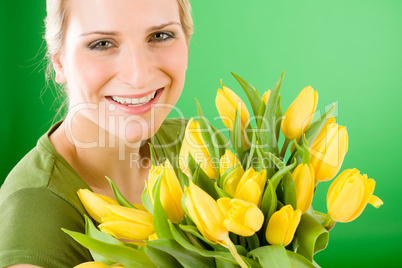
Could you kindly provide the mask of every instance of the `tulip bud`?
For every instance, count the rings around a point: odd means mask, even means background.
[[[225,179],[222,184],[224,190],[228,193],[233,196],[235,194],[236,188],[240,180],[244,173],[244,169],[237,158],[230,150],[226,150],[224,155],[221,157],[220,162],[220,175],[222,176],[228,168],[230,168],[236,165],[240,164],[240,165],[224,178]]]
[[[282,119],[281,125],[281,129],[285,137],[289,140],[298,140],[307,129],[310,125],[313,119],[317,104],[318,100],[318,93],[311,86],[307,86],[302,90],[298,96],[289,107],[285,113]]]
[[[263,100],[266,106],[268,103],[269,98],[271,93],[271,90],[267,90],[266,93],[265,91],[262,97],[262,102]]]
[[[163,207],[170,221],[174,223],[177,223],[181,221],[184,215],[184,211],[181,204],[181,200],[183,193],[180,183],[175,173],[173,168],[168,159],[167,159],[163,167],[162,165],[158,166],[159,167],[152,166],[148,179],[148,192],[152,203],[155,201],[152,194],[156,179],[160,174],[163,170],[163,173],[161,182],[160,195],[160,199]]]
[[[224,240],[227,235],[228,237],[228,232],[227,228],[223,224],[225,219],[216,202],[213,198],[200,188],[191,181],[190,182],[189,186],[184,193],[186,210],[194,223],[195,223],[198,229],[204,237],[214,243],[225,244]]]
[[[265,169],[264,169],[259,172],[255,171],[252,167],[248,170],[247,170],[241,178],[236,188],[234,197],[254,204],[260,207],[261,203],[262,196],[265,186],[267,178],[267,173]]]
[[[311,205],[314,193],[315,182],[314,179],[314,170],[311,164],[310,165],[306,164],[299,164],[295,169],[292,174],[294,181],[296,193],[297,204],[297,208],[301,210],[303,214],[307,212]]]
[[[218,89],[215,102],[216,102],[216,106],[222,120],[226,127],[232,131],[233,131],[235,118],[236,110],[238,111],[241,119],[241,129],[242,131],[246,128],[249,123],[250,116],[247,108],[245,104],[238,95],[237,95],[231,90],[223,85],[223,89]]]
[[[314,168],[315,178],[316,182],[327,181],[335,177],[342,165],[346,153],[348,149],[348,134],[345,126],[340,126],[334,122],[332,118],[324,127],[313,143],[310,149],[311,158],[310,162]]]
[[[77,193],[81,202],[86,210],[93,219],[101,224],[102,220],[101,222],[102,217],[110,212],[106,207],[107,205],[112,204],[118,205],[118,202],[111,198],[103,195],[97,194],[87,189],[80,189]]]
[[[217,204],[225,217],[226,218],[223,223],[228,230],[238,235],[245,236],[251,236],[261,228],[264,221],[264,216],[261,210],[254,204],[245,201],[240,199],[232,199],[225,197],[217,200]]]
[[[327,203],[328,213],[336,222],[349,222],[354,220],[361,214],[368,203],[372,204],[376,209],[384,203],[377,197],[373,195],[375,185],[375,181],[372,179],[368,179],[366,174],[361,175],[359,170],[355,169],[348,169],[342,172],[334,181],[329,188],[327,196]]]
[[[201,168],[211,179],[215,179],[217,176],[217,172],[211,158],[204,140],[201,133],[199,122],[195,121],[191,118],[188,123],[185,131],[185,135],[182,144],[180,152],[180,159],[179,164],[182,171],[190,177],[190,173],[188,167],[188,155],[190,152],[193,158],[194,158],[195,162],[199,164]]]
[[[100,262],[93,261],[89,261],[89,262],[82,263],[76,266],[73,267],[75,268],[109,268],[109,266]]]
[[[300,222],[301,217],[302,213],[300,209],[294,210],[291,205],[286,205],[272,215],[268,223],[266,233],[266,238],[268,242],[272,245],[277,245],[282,244],[286,247],[292,241],[296,230]]]
[[[139,240],[146,240],[149,236],[155,232],[153,222],[153,216],[148,212],[143,211],[138,209],[129,208],[118,205],[107,205],[106,207],[110,212],[101,219],[103,223],[99,225],[99,229],[103,232],[107,233],[113,236],[118,239]]]

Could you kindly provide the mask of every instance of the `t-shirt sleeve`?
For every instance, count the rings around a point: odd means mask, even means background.
[[[68,202],[44,186],[39,188],[27,188],[16,191],[0,204],[0,267],[6,267],[15,264],[30,264],[43,267],[72,267],[86,261],[92,260],[89,251],[80,245],[68,235],[61,230],[62,228],[83,233],[85,229],[83,216]]]

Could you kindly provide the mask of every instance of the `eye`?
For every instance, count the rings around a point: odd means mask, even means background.
[[[97,41],[90,44],[89,47],[92,50],[98,50],[103,51],[108,49],[114,46],[114,44],[109,41],[105,40],[99,40],[101,41]]]
[[[165,42],[175,38],[174,34],[171,32],[157,32],[151,36],[151,41],[158,42]]]

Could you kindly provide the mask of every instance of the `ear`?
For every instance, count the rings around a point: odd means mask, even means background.
[[[64,65],[63,64],[62,59],[59,53],[57,54],[52,56],[51,61],[52,59],[53,66],[56,73],[55,79],[57,83],[62,84],[67,82],[66,78],[65,73]]]

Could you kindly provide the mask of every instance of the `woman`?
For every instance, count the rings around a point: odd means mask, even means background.
[[[99,0],[47,0],[46,37],[49,55],[55,74],[56,82],[65,86],[69,104],[69,111],[63,121],[57,123],[39,140],[37,145],[10,173],[0,191],[0,267],[30,267],[34,266],[53,267],[70,267],[92,259],[89,252],[61,231],[61,228],[83,232],[85,211],[76,194],[79,188],[88,188],[97,193],[109,196],[113,195],[105,176],[110,177],[131,203],[139,203],[144,184],[150,169],[148,141],[153,142],[159,157],[167,157],[174,163],[173,157],[176,151],[176,144],[183,133],[186,123],[184,119],[164,120],[176,103],[183,89],[187,65],[189,40],[192,34],[192,20],[188,0],[121,0],[117,1]]]

